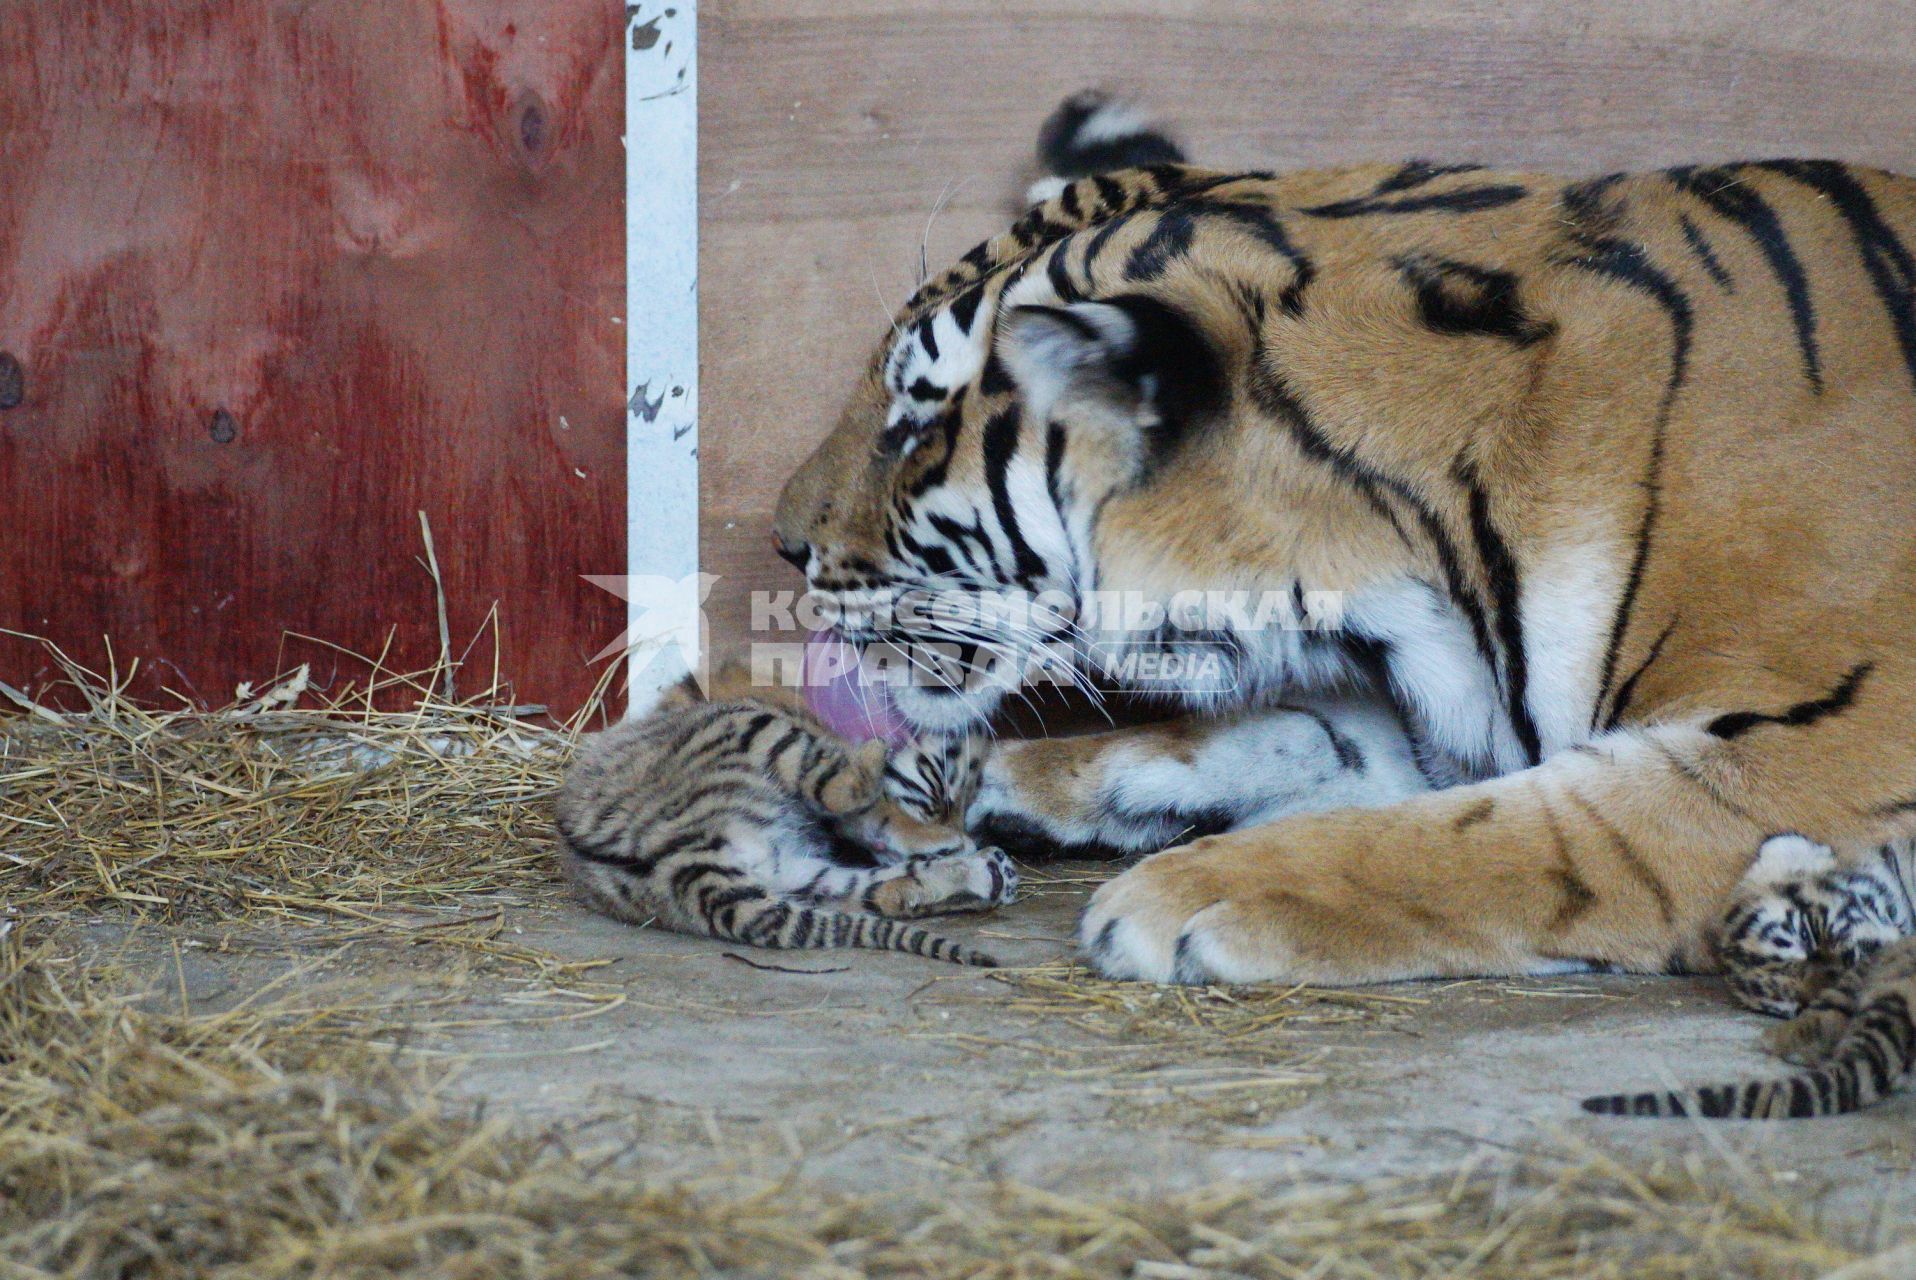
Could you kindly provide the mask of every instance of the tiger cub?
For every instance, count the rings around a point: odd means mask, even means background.
[[[1900,872],[1901,847],[1885,844],[1859,865],[1843,866],[1831,849],[1799,835],[1787,834],[1766,839],[1715,936],[1714,948],[1734,997],[1744,1006],[1777,1018],[1796,1018],[1815,998],[1845,975],[1864,966],[1882,949],[1916,931],[1909,899]]]
[[[976,786],[983,744],[970,735],[926,735],[888,755],[882,739],[852,746],[828,730],[797,689],[753,688],[739,671],[720,672],[709,700],[687,682],[648,714],[594,736],[584,746],[561,786],[555,807],[563,864],[592,906],[616,918],[768,948],[862,948],[900,951],[968,965],[994,966],[992,957],[900,920],[924,915],[984,909],[1011,901],[1018,881],[1012,862],[1000,849],[976,847],[961,828],[964,808]]]
[[[1715,950],[1736,1000],[1753,1009],[1790,1020],[1765,1032],[1765,1049],[1811,1070],[1796,1075],[1685,1090],[1588,1098],[1583,1107],[1600,1114],[1724,1118],[1789,1118],[1848,1113],[1881,1099],[1916,1065],[1916,918],[1910,848],[1887,844],[1856,865],[1844,865],[1828,847],[1791,833],[1766,840],[1715,937]]]

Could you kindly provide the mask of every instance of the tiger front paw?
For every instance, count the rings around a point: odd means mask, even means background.
[[[1080,945],[1088,962],[1105,977],[1167,983],[1251,983],[1296,977],[1299,958],[1286,938],[1285,925],[1270,896],[1248,891],[1230,865],[1236,856],[1227,838],[1210,838],[1154,855],[1102,886],[1088,904],[1080,925]]]
[[[964,814],[966,829],[979,843],[1006,848],[1025,860],[1064,857],[1104,860],[1121,858],[1161,847],[1132,833],[1118,815],[1100,807],[1082,775],[1085,764],[1067,750],[1073,739],[1005,743],[995,746],[980,772],[976,794]]]

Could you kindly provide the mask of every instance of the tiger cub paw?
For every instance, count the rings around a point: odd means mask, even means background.
[[[985,910],[1013,901],[1018,883],[1018,873],[1010,857],[997,848],[986,848],[972,853],[914,860],[906,873],[876,884],[868,894],[866,906],[875,912],[896,918]]]
[[[1814,1008],[1786,1022],[1765,1028],[1761,1038],[1762,1046],[1768,1052],[1795,1065],[1814,1066],[1827,1060],[1848,1026],[1849,1018],[1839,1010],[1827,1008]]]
[[[1009,903],[1014,899],[1019,879],[1015,864],[1005,852],[995,847],[987,847],[970,854],[937,859],[925,865],[918,873],[933,895],[928,910],[939,912],[978,911]]]
[[[967,862],[967,893],[976,898],[982,908],[1007,905],[1014,901],[1019,882],[1019,874],[1013,859],[1001,848],[990,846],[977,851],[975,855],[963,860]]]

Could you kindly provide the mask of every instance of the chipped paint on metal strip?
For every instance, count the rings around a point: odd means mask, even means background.
[[[691,0],[627,4],[626,93],[628,348],[628,574],[681,581],[698,571],[697,446],[696,4]],[[683,647],[644,634],[634,605],[630,706],[643,709],[655,693],[687,673]]]

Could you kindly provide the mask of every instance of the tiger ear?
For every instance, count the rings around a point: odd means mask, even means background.
[[[1141,389],[1123,375],[1139,344],[1139,327],[1124,307],[1107,302],[1080,302],[1062,306],[1024,305],[1010,309],[998,327],[997,349],[1028,408],[1038,419],[1048,418],[1061,401],[1090,398],[1121,406],[1137,400]]]
[[[997,350],[1010,376],[1022,392],[1028,412],[1042,420],[1052,418],[1061,407],[1093,408],[1166,437],[1153,443],[1154,452],[1202,416],[1217,411],[1226,399],[1219,358],[1196,324],[1180,310],[1153,297],[1126,295],[1100,301],[1081,301],[1063,305],[1023,305],[1012,308],[999,321]]]

